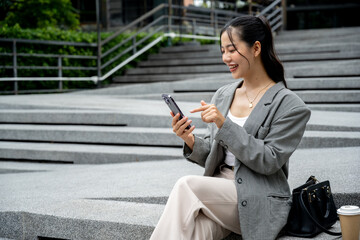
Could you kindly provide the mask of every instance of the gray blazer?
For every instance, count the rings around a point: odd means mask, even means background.
[[[285,87],[284,83],[280,82],[268,89],[253,110],[245,123],[244,127],[239,126],[227,117],[221,129],[217,128],[215,124],[208,124],[207,133],[203,138],[195,136],[195,143],[192,151],[184,144],[184,156],[190,161],[197,163],[205,168],[204,176],[213,176],[223,163],[226,149],[233,153],[238,161],[235,162],[235,181],[238,197],[238,206],[240,225],[243,239],[254,239],[258,240],[275,239],[286,223],[291,204],[291,194],[287,180],[289,167],[289,158],[297,147],[303,135],[307,123],[310,117],[310,110],[298,96]],[[226,117],[236,90],[243,82],[237,82],[220,88],[213,97],[211,102],[216,105],[221,113]]]

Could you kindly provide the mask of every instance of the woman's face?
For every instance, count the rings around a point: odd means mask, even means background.
[[[221,45],[222,59],[224,63],[228,66],[233,78],[235,79],[242,78],[246,77],[249,73],[251,64],[253,59],[251,54],[251,50],[244,41],[242,41],[238,38],[236,33],[232,33],[233,43],[231,41],[226,31],[221,35]],[[236,50],[233,45],[234,44],[236,46]],[[242,54],[240,56],[239,52]]]

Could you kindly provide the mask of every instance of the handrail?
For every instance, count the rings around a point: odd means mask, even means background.
[[[273,31],[275,31],[280,28],[283,24],[282,19],[282,0],[276,0],[264,9],[258,14],[255,16],[265,16],[269,22],[270,25]]]
[[[181,37],[186,38],[199,39],[218,40],[218,26],[223,24],[228,21],[230,17],[238,16],[243,14],[225,10],[213,9],[207,9],[190,6],[171,5],[172,9],[186,10],[181,12],[187,14],[173,15],[169,10],[169,4],[163,3],[133,21],[125,27],[115,32],[110,36],[98,43],[79,43],[54,41],[16,39],[0,39],[0,42],[13,42],[13,53],[0,53],[0,56],[13,56],[13,61],[14,77],[0,78],[0,81],[14,81],[14,86],[17,86],[17,81],[30,81],[31,79],[35,81],[59,81],[59,89],[62,85],[61,81],[92,81],[96,83],[103,81],[130,62],[157,44],[165,38]],[[105,52],[96,56],[88,56],[53,54],[37,54],[17,53],[16,48],[16,43],[30,43],[54,45],[65,45],[96,48],[100,49],[113,40],[121,34],[137,25],[143,21],[154,16],[158,17],[132,34],[127,38],[116,44]],[[36,66],[32,68],[45,69],[58,69],[58,77],[17,77],[17,69],[25,69],[29,66],[17,66],[17,56],[28,57],[49,57],[58,58],[58,66]],[[279,6],[282,0],[276,0],[261,11],[257,16],[263,15],[268,18],[269,22],[274,31],[282,25],[282,10]],[[98,59],[98,67],[80,67],[62,66],[62,58]],[[62,77],[62,69],[67,70],[71,69],[98,70],[98,75],[89,77]],[[104,74],[100,72],[115,63],[123,56],[133,50],[133,54],[123,61],[117,64]],[[108,57],[131,40],[131,46],[123,50],[115,56],[105,61],[101,59]],[[141,49],[137,49],[139,45],[147,40],[156,34],[162,34]],[[135,40],[139,34],[152,30],[146,37],[138,41]],[[197,26],[201,26],[203,30],[208,36],[197,35],[198,31]],[[168,12],[162,12],[160,16],[155,14],[164,9]],[[172,31],[172,29],[178,29],[180,34]],[[181,24],[174,27],[173,21]],[[189,24],[182,26],[183,21],[187,21]],[[185,32],[191,30],[191,35]],[[14,87],[15,93],[18,87]],[[4,66],[8,69],[11,66]]]
[[[258,16],[260,15],[264,15],[271,10],[280,3],[281,3],[282,0],[276,0],[268,6],[259,13]]]
[[[111,36],[101,42],[101,45],[103,45],[107,43],[112,40],[118,36],[122,33],[131,28],[143,20],[151,16],[158,11],[163,9],[168,6],[168,4],[162,3],[153,9],[136,19],[125,27],[117,31]]]
[[[154,40],[150,43],[140,50],[135,54],[116,66],[115,68],[114,68],[99,79],[101,81],[105,80],[107,78],[114,73],[133,60],[137,57],[139,56],[161,41],[164,37],[169,37],[173,38],[178,37],[190,38],[197,39],[218,40],[218,37],[214,37],[200,36],[183,34],[167,33],[166,33]]]
[[[164,26],[160,26],[153,32],[143,39],[136,43],[132,46],[124,50],[123,52],[112,59],[110,60],[101,67],[102,69],[113,63],[125,54],[129,52],[135,48],[143,42],[147,40],[149,38],[155,34],[159,32],[166,27]]]
[[[22,53],[18,53],[17,56],[26,57],[49,57],[47,58],[54,57],[68,58],[77,59],[97,59],[97,57],[96,56],[78,55],[73,55],[55,54],[36,54]],[[13,56],[13,53],[0,53],[0,56]]]
[[[93,47],[97,47],[97,44],[95,43],[77,42],[60,41],[44,40],[33,40],[25,39],[7,38],[0,38],[0,42],[11,42],[15,41],[19,43],[31,43],[49,45],[59,45],[76,46]]]
[[[143,28],[139,30],[131,36],[121,42],[113,47],[103,54],[102,53],[101,57],[105,57],[119,48],[127,42],[131,40],[138,34],[147,30],[151,27],[159,22],[164,19],[165,19],[165,16],[161,16],[154,21]]]

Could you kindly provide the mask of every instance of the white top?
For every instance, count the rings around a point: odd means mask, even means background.
[[[230,110],[229,109],[228,115],[229,119],[240,126],[243,127],[245,123],[248,118],[248,116],[246,117],[241,117],[243,118],[236,117],[232,115]],[[224,162],[228,165],[230,166],[234,166],[235,164],[235,157],[231,152],[226,149],[225,152],[226,155],[225,158]]]

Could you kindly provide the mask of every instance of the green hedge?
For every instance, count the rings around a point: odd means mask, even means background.
[[[97,43],[97,33],[93,32],[85,32],[70,30],[61,30],[57,28],[37,29],[22,29],[17,25],[10,27],[3,25],[0,29],[0,38],[7,38],[62,41],[71,42]],[[51,45],[21,43],[17,43],[17,53],[48,54],[76,55],[97,56],[97,47],[87,47]],[[58,58],[35,57],[18,57],[17,62],[18,66],[58,66]],[[23,81],[18,83],[19,90],[25,90],[58,89],[58,81]],[[18,77],[57,77],[58,73],[57,69],[53,70],[31,69],[17,69]],[[157,53],[160,48],[167,45],[167,41],[164,37],[164,40],[115,73],[114,75],[123,75],[127,69],[135,67],[138,62],[146,59],[149,54]],[[84,59],[62,58],[62,66],[83,67],[97,67],[97,60],[93,59]],[[62,77],[88,77],[97,75],[97,70],[63,70]],[[83,82],[67,81],[62,83],[64,89],[92,88],[96,85],[91,81]],[[133,34],[129,32],[120,35],[102,47],[102,53],[104,53]],[[129,41],[118,50],[101,59],[103,64],[112,59],[124,50],[132,45],[132,41]],[[131,51],[124,55],[112,64],[102,70],[102,74],[106,73],[118,64],[132,55]],[[12,66],[12,56],[0,56],[0,66]],[[0,88],[3,91],[12,91],[14,88],[14,82],[0,82]],[[0,53],[12,53],[12,43],[6,43],[2,42],[0,48]],[[13,70],[0,68],[0,77],[13,77]],[[140,49],[161,35],[157,34],[144,41],[137,49]],[[192,39],[182,39],[176,38],[172,40],[171,44],[176,45],[180,40],[184,42]],[[113,33],[101,33],[101,39],[104,40]],[[137,36],[136,42],[147,36],[145,33]],[[207,44],[214,43],[214,41],[200,40],[201,44]],[[111,77],[102,83],[107,84],[111,82]]]
[[[65,30],[61,30],[56,28],[38,29],[22,29],[17,25],[10,27],[6,25],[0,28],[0,38],[7,38],[62,41],[76,42],[97,43],[97,34],[93,32],[89,33],[77,31]],[[17,43],[17,53],[55,54],[97,56],[97,47],[64,46],[21,43]],[[17,62],[18,66],[57,66],[58,62],[57,58],[33,57],[18,57]],[[32,76],[43,77],[58,77],[58,70],[17,69],[18,77],[28,77]],[[58,82],[51,81],[37,82],[25,82],[19,82],[19,89],[24,89],[28,90],[35,89],[54,89],[58,87]],[[97,60],[93,59],[84,59],[62,58],[62,66],[73,66],[96,67]],[[91,70],[63,70],[62,76],[67,77],[87,77],[97,75],[97,71]],[[158,48],[166,45],[165,39],[161,44],[151,49],[133,62],[127,65],[115,74],[122,75],[126,69],[130,68],[135,66],[137,62],[143,60],[147,55],[158,51]],[[93,82],[70,82],[63,82],[63,89],[80,88],[90,88],[95,86]],[[102,47],[103,54],[118,43],[132,35],[130,32],[119,36]],[[113,53],[102,59],[103,64],[114,57],[125,49],[131,46],[132,42],[130,41]],[[130,51],[115,62],[102,70],[103,75],[122,61],[131,56],[132,51]],[[12,43],[6,43],[2,42],[0,49],[0,53],[12,53]],[[12,56],[0,56],[0,65],[3,66],[7,65],[12,67]],[[7,91],[13,90],[13,82],[0,82],[0,89]],[[12,69],[0,69],[0,77],[13,77]],[[156,35],[151,37],[138,47],[139,49],[161,35]],[[111,33],[101,33],[102,40],[111,35]],[[137,37],[137,41],[145,37],[146,33]],[[105,84],[110,83],[108,79]]]

